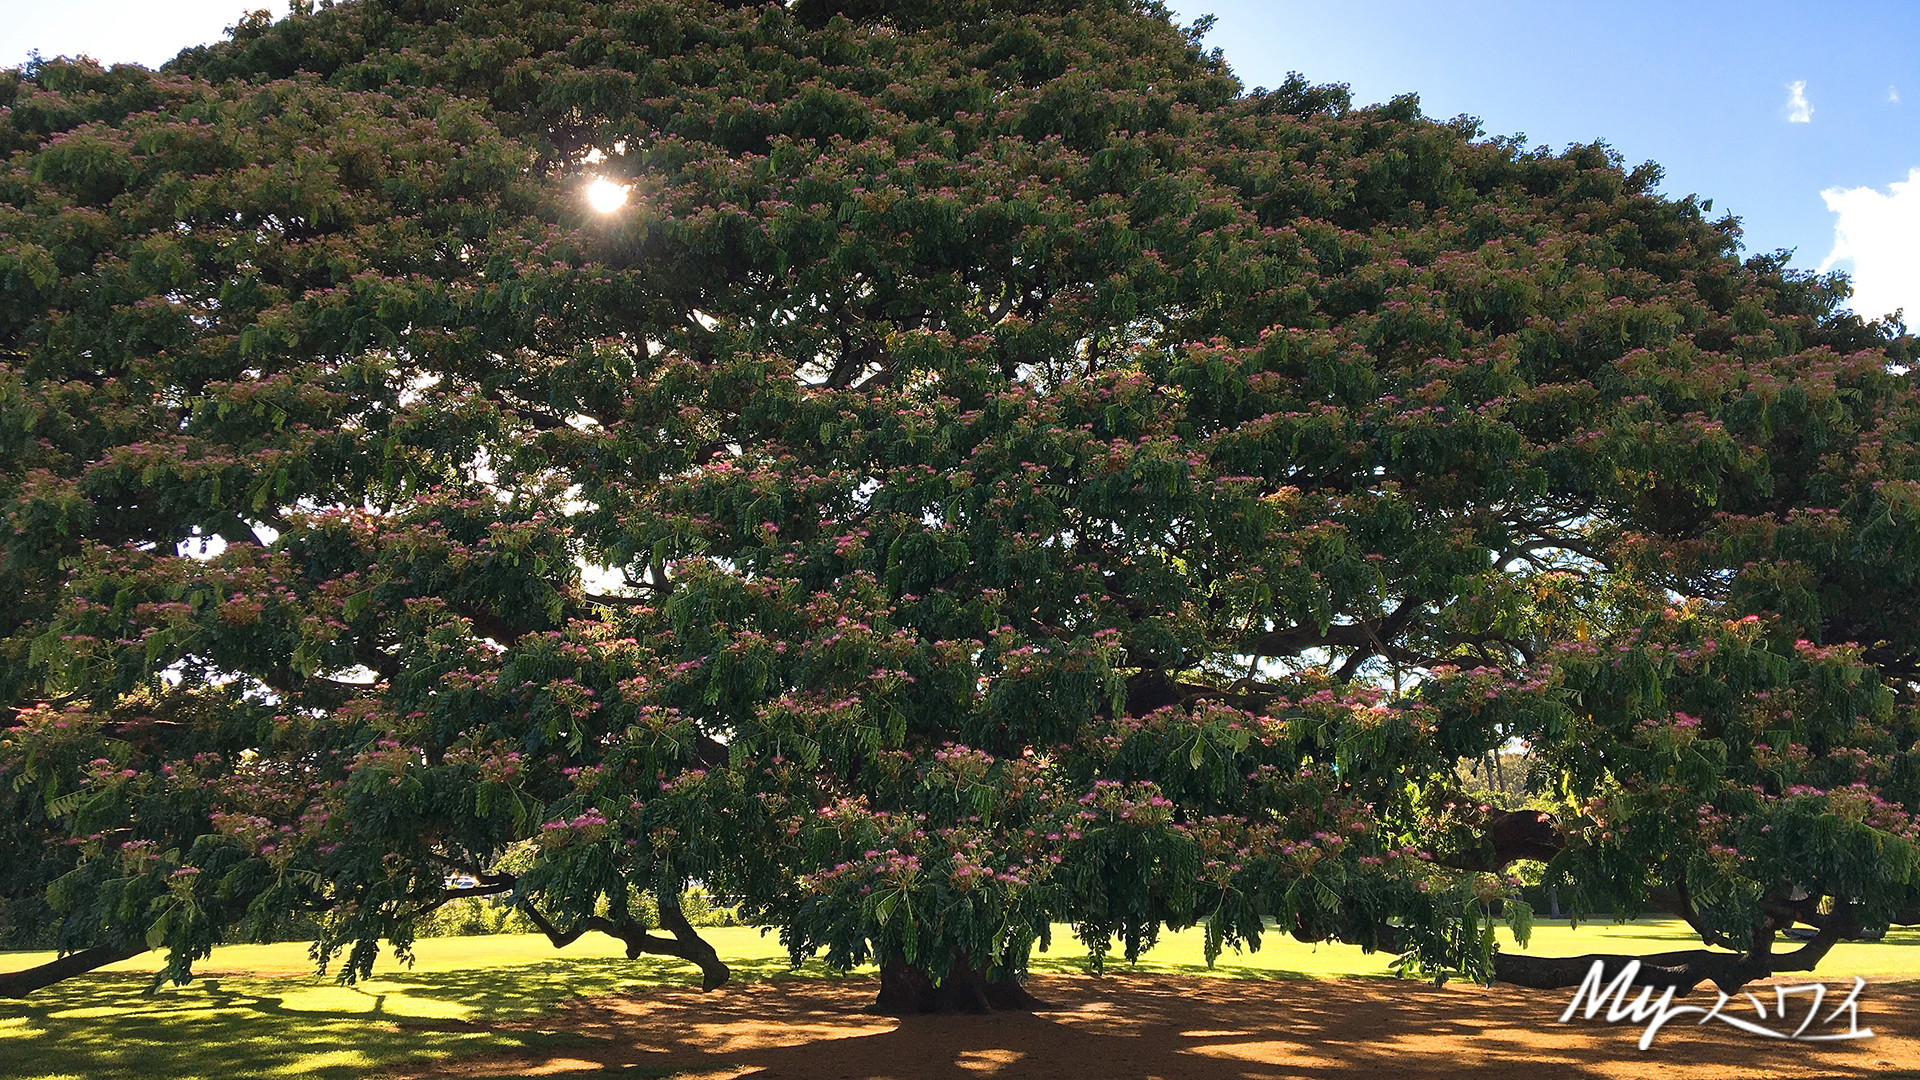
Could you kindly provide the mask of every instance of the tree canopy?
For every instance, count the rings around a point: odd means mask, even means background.
[[[176,980],[214,945],[318,919],[317,957],[355,978],[452,895],[510,895],[560,944],[593,930],[727,974],[676,904],[692,881],[835,964],[882,963],[889,1006],[1018,1004],[1027,957],[1063,922],[1095,950],[1137,956],[1162,929],[1204,925],[1211,951],[1277,932],[1395,951],[1409,971],[1562,986],[1585,971],[1495,948],[1494,919],[1528,925],[1512,867],[1532,859],[1576,914],[1674,912],[1717,947],[1662,956],[1642,978],[1726,986],[1815,963],[1833,943],[1919,920],[1920,394],[1904,329],[1845,312],[1846,280],[1789,271],[1785,253],[1741,259],[1738,224],[1597,144],[1552,151],[1425,118],[1412,96],[1369,108],[1301,79],[1250,92],[1158,3],[1130,0],[733,4],[688,0],[359,0],[242,24],[157,71],[57,58],[0,74],[0,692],[0,887],[9,920],[55,926],[66,966],[12,979],[15,993],[139,948],[167,948]],[[1470,790],[1460,763],[1523,750],[1526,800]],[[587,202],[593,180],[626,193],[610,213]],[[1772,944],[1797,924],[1815,936],[1789,954]]]

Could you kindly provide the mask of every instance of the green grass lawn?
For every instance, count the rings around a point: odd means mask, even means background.
[[[183,1080],[294,1076],[356,1080],[382,1068],[452,1055],[585,1045],[586,1039],[560,1031],[488,1031],[489,1023],[546,1014],[565,999],[697,983],[692,966],[659,957],[627,961],[612,939],[588,937],[561,953],[535,935],[424,939],[411,970],[384,962],[373,979],[348,988],[313,975],[302,944],[225,947],[200,966],[205,975],[189,985],[144,993],[159,957],[145,956],[38,992],[23,1001],[0,1001],[0,1079],[124,1080],[153,1077]],[[1231,978],[1284,978],[1386,975],[1390,957],[1344,946],[1310,946],[1273,934],[1258,953],[1223,954],[1213,973]],[[1539,925],[1528,951],[1550,956],[1600,952],[1645,953],[1686,947],[1696,941],[1680,922],[1645,920],[1633,924]],[[1877,980],[1920,978],[1920,931],[1904,930],[1879,943],[1835,947],[1815,977],[1833,981],[1858,975]],[[831,976],[817,961],[794,973],[777,941],[752,928],[703,930],[741,980]],[[1204,974],[1200,934],[1190,931],[1166,936],[1136,970]],[[1051,953],[1034,957],[1038,972],[1080,971],[1086,954],[1062,927]],[[42,963],[51,953],[0,953],[0,971]]]

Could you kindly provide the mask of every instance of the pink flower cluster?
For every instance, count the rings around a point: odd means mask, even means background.
[[[569,819],[557,819],[541,824],[540,843],[545,847],[563,847],[577,840],[590,843],[599,839],[606,834],[609,824],[608,819],[596,809],[589,809]]]

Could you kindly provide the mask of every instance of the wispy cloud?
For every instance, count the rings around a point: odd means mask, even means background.
[[[1787,121],[1791,123],[1810,123],[1813,108],[1805,95],[1806,80],[1798,80],[1787,84],[1789,95],[1786,105]]]
[[[1890,85],[1887,89],[1887,101],[1891,103],[1899,103],[1901,99],[1896,86]]]
[[[1841,261],[1852,261],[1853,310],[1864,317],[1876,318],[1904,308],[1907,313],[1920,315],[1920,168],[1913,168],[1905,181],[1895,181],[1885,193],[1870,187],[1828,189],[1821,194],[1829,210],[1839,215],[1835,228],[1835,245],[1819,267],[1823,273]]]

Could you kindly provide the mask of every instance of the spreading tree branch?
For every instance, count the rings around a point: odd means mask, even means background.
[[[61,981],[140,954],[148,950],[144,945],[98,946],[71,953],[40,965],[20,971],[0,973],[0,997],[18,998]]]
[[[730,972],[710,944],[700,938],[685,918],[677,899],[661,896],[659,905],[663,924],[675,937],[665,938],[650,934],[642,925],[630,919],[617,922],[601,916],[587,916],[563,931],[539,911],[529,898],[520,894],[516,900],[537,929],[557,948],[565,948],[589,932],[599,931],[624,942],[629,960],[647,953],[674,956],[694,964],[701,969],[703,990],[712,991],[729,980]]]

